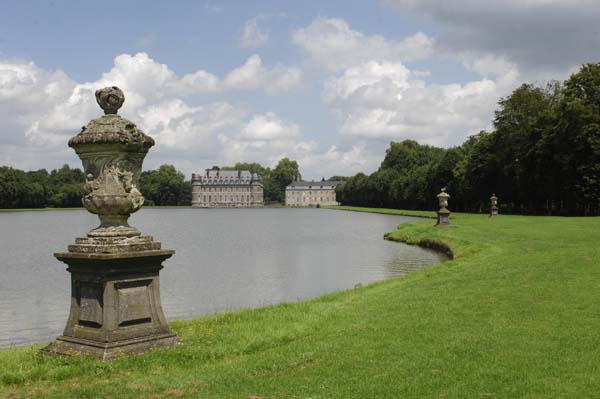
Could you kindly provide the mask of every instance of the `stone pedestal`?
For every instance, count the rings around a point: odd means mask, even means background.
[[[490,212],[490,217],[494,217],[498,215],[498,205],[497,207],[498,202],[498,198],[495,194],[491,194],[493,195],[490,198],[490,205],[491,203]]]
[[[63,355],[88,355],[105,360],[110,360],[125,354],[139,354],[150,348],[173,347],[179,338],[169,329],[164,316],[160,299],[159,272],[162,267],[162,262],[173,255],[173,250],[151,250],[144,251],[113,253],[86,253],[80,252],[56,253],[55,257],[68,265],[68,270],[71,274],[71,304],[70,313],[64,333],[45,349],[46,352]]]
[[[449,217],[450,213],[450,211],[446,209],[440,209],[437,213],[437,226],[443,226],[450,225]]]
[[[130,214],[140,209],[145,201],[138,187],[143,160],[154,141],[132,122],[116,114],[125,100],[123,92],[116,86],[96,90],[96,100],[106,115],[91,121],[75,136],[69,140],[69,146],[73,148],[82,161],[86,178],[82,202],[87,210],[99,216],[101,224],[83,237],[77,238],[65,253],[54,253],[55,257],[68,265],[67,269],[71,274],[71,305],[69,318],[64,333],[45,349],[47,353],[64,355],[87,354],[105,360],[111,360],[121,355],[141,353],[150,348],[174,346],[178,337],[168,329],[160,299],[159,274],[163,262],[175,253],[171,250],[161,250],[161,244],[127,223]]]
[[[450,212],[448,208],[448,200],[451,196],[446,192],[446,188],[442,188],[440,193],[436,196],[438,199],[440,208],[437,212],[437,222],[436,226],[446,226],[451,224],[449,218]]]

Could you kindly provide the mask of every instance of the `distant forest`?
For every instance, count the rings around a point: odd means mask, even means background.
[[[37,208],[54,207],[58,208],[83,206],[81,200],[85,178],[81,169],[65,165],[59,169],[49,172],[45,169],[27,172],[9,167],[0,167],[0,208]],[[146,199],[145,204],[150,205],[189,205],[191,201],[191,185],[189,181],[185,181],[185,176],[171,165],[162,165],[158,170],[144,171],[140,177],[140,190]]]
[[[563,83],[555,82],[543,87],[527,84],[522,85],[505,98],[501,98],[493,122],[494,130],[469,137],[461,146],[445,149],[418,144],[414,141],[392,142],[378,171],[368,176],[362,173],[353,176],[337,189],[337,198],[345,205],[353,205],[410,209],[436,209],[436,196],[444,186],[450,195],[450,210],[478,212],[489,210],[489,198],[494,193],[499,197],[501,212],[546,215],[600,215],[600,64],[587,64]]]
[[[59,169],[49,172],[45,169],[27,172],[6,166],[0,167],[0,208],[41,208],[52,207],[61,208],[82,206],[81,200],[85,178],[81,169],[65,165]],[[149,170],[141,173],[139,182],[140,190],[144,197],[146,205],[169,206],[180,206],[191,205],[191,182],[185,179],[185,175],[172,165],[162,165],[156,170]],[[283,157],[274,169],[263,167],[259,164],[238,163],[234,166],[224,166],[223,170],[250,170],[262,175],[264,183],[264,197],[266,202],[283,202],[285,188],[290,182],[301,178],[297,162]]]

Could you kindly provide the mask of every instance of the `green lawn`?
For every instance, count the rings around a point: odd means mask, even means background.
[[[431,219],[400,225],[399,230],[386,236],[392,240],[435,243],[452,249],[454,260],[412,274],[309,301],[177,322],[171,325],[186,342],[173,351],[158,351],[105,364],[93,360],[49,358],[39,353],[40,346],[0,351],[0,397],[39,397],[84,398],[88,397],[297,398],[600,398],[600,218],[577,218],[502,216],[492,219],[484,215],[461,214],[453,218],[451,227],[434,227]]]

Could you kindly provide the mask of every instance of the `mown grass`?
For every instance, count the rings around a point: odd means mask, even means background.
[[[394,209],[384,208],[369,208],[365,207],[345,206],[322,206],[322,208],[329,209],[334,209],[347,211],[362,212],[372,213],[387,214],[405,216],[411,216],[429,218],[437,218],[437,214],[433,211],[407,210]]]
[[[452,249],[454,260],[398,278],[347,291],[330,294],[314,300],[175,322],[171,326],[186,342],[174,350],[154,352],[105,364],[89,359],[60,359],[40,355],[38,346],[0,351],[0,397],[94,398],[98,397],[279,398],[588,398],[600,397],[600,218],[577,218],[502,216],[491,219],[484,215],[460,214],[449,227],[434,227],[432,219],[403,224],[386,238],[413,243],[424,241],[440,243]]]

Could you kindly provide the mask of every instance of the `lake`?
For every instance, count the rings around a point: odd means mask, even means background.
[[[319,209],[266,208],[262,209],[167,209],[145,208],[130,217],[130,224],[163,243],[163,249],[176,249],[175,255],[166,261],[161,272],[161,294],[164,311],[168,319],[189,318],[204,314],[300,300],[404,274],[445,260],[444,256],[431,250],[383,240],[384,233],[395,230],[399,223],[416,220],[408,217]],[[66,323],[70,302],[70,277],[65,265],[51,256],[55,252],[66,251],[66,246],[99,224],[98,217],[83,210],[32,211],[34,212],[0,212],[0,347],[5,347],[49,341],[61,333]]]

